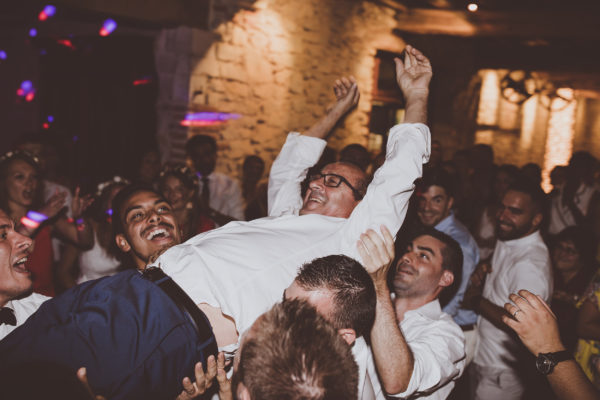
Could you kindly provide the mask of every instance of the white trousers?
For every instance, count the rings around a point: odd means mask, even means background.
[[[473,362],[470,367],[471,379],[471,396],[473,400],[521,400],[525,389],[524,384],[515,370],[481,366]]]

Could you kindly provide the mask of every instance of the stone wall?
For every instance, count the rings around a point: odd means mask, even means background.
[[[157,68],[160,80],[158,136],[165,160],[181,160],[183,156],[181,149],[186,137],[200,133],[209,133],[217,138],[220,150],[217,170],[239,177],[241,163],[247,154],[256,154],[265,159],[268,168],[278,152],[288,131],[305,129],[323,115],[325,107],[334,99],[330,84],[341,75],[355,75],[361,89],[361,99],[358,107],[335,131],[329,142],[337,150],[350,143],[367,144],[369,116],[375,52],[379,49],[401,52],[406,44],[391,32],[396,27],[395,10],[368,2],[344,0],[334,1],[306,0],[301,1],[261,0],[253,3],[254,9],[242,9],[209,31],[182,27],[162,32],[157,40],[156,51]],[[198,110],[210,109],[241,114],[240,118],[217,128],[181,128],[176,124],[188,107]]]

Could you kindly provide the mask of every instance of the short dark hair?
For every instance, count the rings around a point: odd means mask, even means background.
[[[351,163],[359,167],[359,168],[365,172],[371,162],[371,157],[367,149],[363,146],[357,143],[353,143],[346,146],[341,150],[340,155],[339,161]]]
[[[185,145],[185,149],[187,154],[189,155],[194,147],[205,144],[209,144],[216,153],[217,149],[217,145],[216,140],[212,136],[204,135],[196,135],[187,140]]]
[[[533,205],[535,213],[543,213],[546,208],[546,195],[543,191],[540,186],[523,176],[518,176],[514,182],[510,185],[507,191],[514,191],[522,193],[527,195],[531,198]]]
[[[455,197],[455,182],[454,176],[444,169],[442,168],[432,168],[424,171],[422,178],[419,178],[415,183],[417,190],[421,192],[428,190],[432,186],[437,186],[442,187],[445,191],[448,197]]]
[[[579,254],[579,256],[584,268],[593,266],[596,247],[596,240],[592,231],[585,227],[576,225],[568,227],[559,232],[552,240],[552,247],[553,249],[561,242],[571,241]]]
[[[462,279],[463,259],[463,253],[459,243],[450,236],[432,227],[425,227],[419,230],[418,233],[413,236],[412,240],[418,237],[426,235],[435,238],[444,244],[441,250],[442,260],[442,269],[450,271],[454,276],[454,280],[452,284],[444,289],[440,295],[440,302],[444,305],[455,295],[460,285]]]
[[[374,321],[376,301],[375,289],[371,278],[361,264],[352,258],[342,255],[331,255],[324,257],[318,258],[302,266],[295,280],[303,289],[310,291],[325,288],[333,293],[334,312],[330,319],[337,329],[350,328],[355,330],[357,337],[368,336]]]
[[[250,334],[242,343],[239,365],[233,378],[233,391],[242,382],[248,390],[252,399],[271,400],[312,400],[357,399],[358,385],[358,369],[350,348],[343,340],[335,328],[310,305],[302,300],[291,300],[276,304],[270,311],[259,317],[251,329],[255,334]]]

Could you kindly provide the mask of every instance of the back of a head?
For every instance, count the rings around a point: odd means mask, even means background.
[[[362,265],[352,258],[342,255],[332,255],[318,258],[302,266],[295,280],[303,289],[311,291],[325,288],[333,293],[334,305],[334,310],[329,319],[337,329],[351,328],[355,331],[357,337],[368,336],[374,321],[376,302],[375,289],[371,278]]]
[[[349,346],[345,343],[334,327],[330,324],[308,303],[297,300],[290,300],[275,305],[271,310],[259,317],[251,329],[252,334],[243,341],[239,365],[234,376],[233,385],[234,392],[239,383],[243,383],[252,399],[269,400],[313,400],[356,399],[358,390],[358,369]]]
[[[357,143],[353,143],[348,145],[341,150],[340,155],[339,161],[346,162],[356,165],[364,171],[367,169],[371,161],[371,157],[367,149],[363,146]]]
[[[204,135],[195,135],[188,140],[185,145],[185,148],[188,155],[191,153],[192,149],[196,147],[196,146],[208,144],[213,150],[215,153],[217,150],[217,145],[216,140],[212,136]]]

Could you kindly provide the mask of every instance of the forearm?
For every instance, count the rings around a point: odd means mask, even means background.
[[[507,325],[503,323],[502,318],[504,316],[512,317],[507,313],[505,309],[501,307],[494,304],[482,296],[474,310],[493,324],[498,328],[510,334],[513,334],[513,332]]]
[[[93,231],[91,225],[88,221],[82,223],[76,224],[64,218],[60,218],[55,222],[54,227],[60,235],[74,244],[79,248],[85,250],[92,249],[94,242]]]
[[[396,318],[395,311],[388,292],[378,290],[375,322],[371,334],[371,344],[375,362],[381,381],[386,392],[394,394],[404,392],[408,387],[412,374],[414,362],[413,354],[408,346],[400,329]]]
[[[424,91],[406,98],[406,106],[404,119],[404,123],[421,123],[426,124],[427,120],[428,91]]]
[[[572,399],[587,400],[597,400],[600,395],[584,374],[577,363],[573,360],[567,360],[557,364],[554,369],[547,377],[549,383],[553,391],[559,400],[568,400]]]
[[[333,128],[342,117],[345,113],[341,108],[334,105],[328,112],[307,131],[303,133],[303,135],[322,139],[326,138]]]

